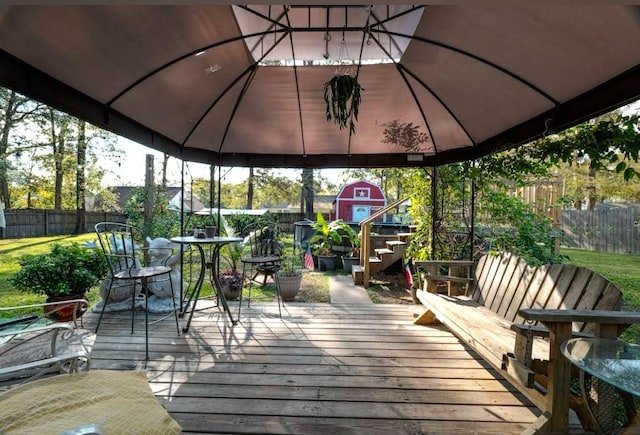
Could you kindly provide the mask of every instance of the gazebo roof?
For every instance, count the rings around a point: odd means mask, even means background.
[[[635,6],[610,5],[540,4],[510,6],[484,5],[373,5],[306,5],[295,2],[290,5],[125,5],[5,6],[0,12],[0,83],[109,130],[182,159],[231,166],[285,167],[385,167],[430,166],[475,158],[565,128],[640,98],[640,13]],[[355,134],[326,121],[323,85],[340,69],[350,68],[364,88]],[[417,127],[429,137],[419,148],[409,149],[383,142],[385,124],[394,120]],[[337,60],[361,66],[336,66]]]

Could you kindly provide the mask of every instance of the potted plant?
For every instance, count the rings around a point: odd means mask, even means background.
[[[227,300],[237,300],[239,297],[243,287],[243,282],[244,280],[241,273],[240,273],[235,269],[227,269],[219,272],[218,277],[224,295]]]
[[[340,129],[346,128],[348,120],[350,133],[355,133],[355,127],[354,118],[357,122],[362,88],[358,82],[357,77],[347,73],[337,73],[329,81],[324,84],[324,98],[326,105],[326,113],[327,121],[332,121],[338,125]]]
[[[53,244],[49,253],[39,254],[26,254],[19,258],[20,270],[11,279],[11,284],[20,290],[47,296],[46,302],[53,302],[84,298],[86,292],[98,284],[106,275],[108,270],[106,262],[100,251],[84,247],[77,243],[63,245],[59,244]],[[51,316],[54,320],[63,321],[70,321],[73,317],[73,308],[77,304],[72,304],[65,310],[64,308],[56,310]],[[78,318],[84,312],[76,312]]]
[[[352,266],[359,264],[360,258],[360,251],[361,241],[359,233],[354,230],[349,224],[345,223],[341,230],[343,234],[343,241],[347,242],[350,247],[350,251],[346,254],[342,256],[343,269],[351,274]]]
[[[279,270],[275,274],[276,285],[283,301],[289,301],[294,300],[300,289],[302,277],[302,265],[301,258],[290,251],[283,252]]]
[[[334,270],[337,256],[332,250],[333,244],[339,244],[342,240],[342,236],[339,231],[342,220],[337,221],[327,222],[324,218],[321,213],[317,213],[316,221],[310,225],[317,232],[311,238],[309,242],[314,255],[318,257],[318,267],[320,271],[325,270]]]
[[[244,247],[244,243],[231,243],[222,247],[221,256],[229,268],[222,271],[217,275],[223,292],[227,300],[237,300],[243,287],[244,281],[244,277],[241,272],[238,271],[238,265],[242,257],[242,252]]]

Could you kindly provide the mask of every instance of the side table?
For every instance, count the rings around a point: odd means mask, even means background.
[[[587,397],[585,385],[585,372],[593,377],[591,388],[592,392],[597,398],[598,402],[594,408],[587,406],[596,424],[601,427],[595,428],[601,433],[611,433],[616,430],[619,424],[613,411],[613,403],[619,394],[623,402],[629,420],[635,419],[635,408],[633,396],[640,397],[640,346],[613,339],[585,338],[574,338],[568,340],[561,345],[561,351],[565,357],[580,369],[580,386],[582,395],[588,405],[593,402],[593,398]]]
[[[237,323],[238,319],[234,319],[227,302],[226,298],[219,282],[218,273],[220,249],[227,244],[240,242],[244,239],[237,237],[222,237],[200,238],[189,236],[174,237],[170,240],[176,243],[194,245],[198,250],[200,256],[201,266],[200,272],[193,291],[189,297],[183,314],[191,306],[187,323],[183,328],[183,332],[188,332],[194,311],[199,298],[201,289],[204,281],[205,269],[210,266],[211,280],[216,294],[233,325]],[[209,245],[213,246],[210,262],[206,261],[203,245]]]

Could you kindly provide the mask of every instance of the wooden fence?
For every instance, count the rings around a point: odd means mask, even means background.
[[[562,244],[568,247],[607,252],[640,254],[640,208],[628,207],[630,208],[614,208],[606,210],[566,210],[561,213]]]
[[[17,209],[15,210],[5,210],[6,228],[2,229],[2,238],[6,239],[17,238],[63,235],[73,234],[76,224],[76,212],[72,210]],[[86,219],[85,232],[93,232],[95,224],[102,221],[108,221],[123,222],[127,219],[125,214],[114,212],[86,212]]]
[[[5,210],[6,228],[0,228],[0,238],[5,239],[62,235],[74,234],[76,222],[76,212],[72,210],[15,209],[17,210]],[[86,212],[86,218],[85,233],[93,232],[96,223],[104,221],[126,222],[126,214],[115,212]],[[278,217],[280,223],[284,230],[293,234],[294,230],[294,222],[304,219],[304,213],[296,213],[283,212],[274,214]]]

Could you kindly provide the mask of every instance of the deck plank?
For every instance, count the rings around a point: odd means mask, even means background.
[[[383,305],[287,304],[281,321],[277,315],[277,304],[254,303],[250,308],[242,307],[241,323],[233,327],[216,307],[195,312],[190,332],[178,335],[172,317],[150,326],[149,362],[144,361],[144,316],[137,314],[134,334],[130,333],[130,314],[122,313],[105,315],[92,354],[92,369],[146,369],[151,389],[187,433],[312,433],[316,434],[355,433],[454,433],[503,434],[520,433],[535,421],[540,412],[471,350],[442,326],[425,327],[412,324],[415,305]],[[95,325],[96,315],[88,312],[83,320],[88,329]]]

